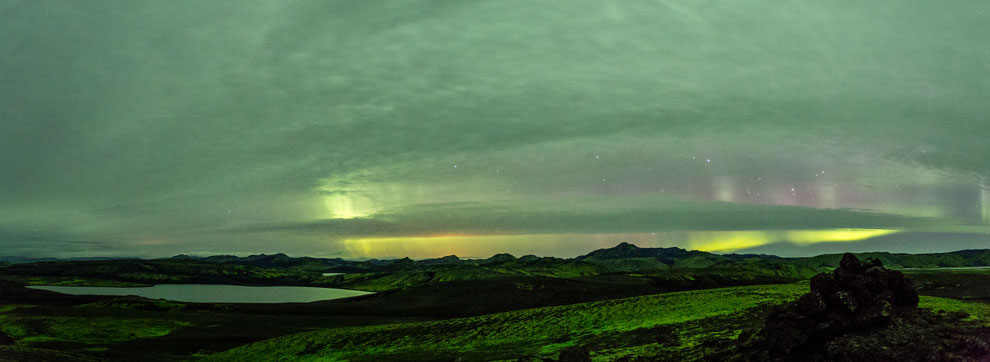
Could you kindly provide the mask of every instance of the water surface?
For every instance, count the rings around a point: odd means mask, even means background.
[[[248,286],[226,285],[188,284],[164,284],[148,287],[89,287],[67,286],[29,286],[29,288],[45,290],[66,294],[77,295],[101,295],[124,296],[133,295],[153,299],[165,299],[184,302],[211,303],[301,303],[345,298],[369,294],[372,292],[330,288],[287,286]]]

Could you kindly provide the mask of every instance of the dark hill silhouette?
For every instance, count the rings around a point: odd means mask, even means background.
[[[493,256],[485,260],[480,263],[482,265],[498,264],[512,262],[517,260],[514,256],[510,254],[504,253],[493,255]],[[518,260],[523,261],[529,261],[531,262],[540,259],[534,256],[534,257],[535,258],[524,260],[518,259]]]
[[[512,263],[516,265],[539,264],[544,266],[576,261],[593,264],[608,271],[659,270],[677,268],[732,267],[733,263],[752,264],[754,260],[776,260],[782,263],[811,268],[836,268],[844,252],[852,250],[864,250],[860,252],[854,252],[859,258],[876,258],[891,268],[971,267],[990,266],[990,249],[977,249],[938,253],[913,254],[865,251],[863,243],[818,243],[823,245],[827,244],[840,252],[809,257],[782,257],[768,254],[747,252],[765,252],[771,250],[766,248],[750,248],[739,254],[718,254],[695,250],[688,250],[676,247],[646,248],[623,242],[611,248],[598,249],[572,259],[528,255],[517,258],[509,254],[497,254],[485,259],[462,259],[454,255],[431,259],[413,260],[409,258],[393,259],[374,259],[358,261],[333,258],[291,257],[281,253],[252,255],[247,257],[224,255],[199,258],[186,255],[178,255],[171,258],[178,260],[191,260],[250,266],[264,268],[300,270],[314,272],[337,272],[348,273],[371,272],[413,267],[427,267],[447,265],[480,266]],[[887,240],[888,235],[869,240]],[[782,246],[786,249],[784,244],[770,244]],[[781,263],[769,263],[776,266]]]
[[[706,255],[714,255],[709,253],[700,251],[690,251],[676,247],[664,248],[641,248],[627,242],[623,242],[614,247],[606,249],[599,249],[591,252],[585,255],[576,257],[577,260],[593,259],[611,259],[634,258],[656,258],[659,260],[672,260],[691,256]]]
[[[439,258],[419,260],[418,263],[422,265],[439,265],[460,264],[461,259],[455,255],[450,255]]]

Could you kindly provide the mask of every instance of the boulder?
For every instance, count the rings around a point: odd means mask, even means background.
[[[918,308],[918,296],[909,280],[900,272],[887,269],[877,260],[869,259],[863,262],[851,254],[845,254],[836,270],[814,276],[810,282],[810,291],[793,302],[775,308],[768,313],[761,329],[741,333],[735,349],[728,350],[720,359],[736,361],[990,361],[990,328],[965,320],[966,314],[938,312]]]
[[[851,332],[860,331],[889,324],[895,311],[909,312],[917,309],[918,297],[911,283],[902,273],[884,268],[878,260],[872,259],[863,262],[848,252],[842,258],[838,267],[830,273],[821,273],[810,280],[810,292],[802,296],[796,301],[774,310],[766,319],[760,337],[770,351],[776,354],[788,355],[818,348],[834,338]]]

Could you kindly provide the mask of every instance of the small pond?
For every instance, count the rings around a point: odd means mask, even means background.
[[[345,298],[373,294],[369,292],[343,289],[312,287],[284,286],[248,286],[226,285],[190,284],[164,284],[148,287],[89,287],[67,286],[29,286],[28,288],[38,289],[73,295],[101,295],[124,296],[133,295],[153,299],[164,299],[184,302],[207,303],[302,303]]]

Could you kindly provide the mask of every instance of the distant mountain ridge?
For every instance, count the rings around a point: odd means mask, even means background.
[[[676,258],[688,256],[692,256],[709,253],[698,251],[690,251],[676,247],[664,248],[642,248],[626,242],[622,242],[614,247],[605,249],[599,249],[591,252],[585,255],[576,257],[577,260],[594,259],[640,258],[645,258],[649,257],[658,258]]]
[[[486,259],[462,259],[454,254],[438,258],[415,260],[409,258],[355,261],[338,258],[329,259],[306,257],[291,257],[281,253],[252,255],[247,257],[225,256],[214,256],[199,258],[180,255],[173,257],[258,267],[282,269],[286,268],[328,272],[354,273],[421,268],[425,267],[482,266],[532,267],[536,265],[547,267],[569,263],[588,264],[595,266],[602,272],[626,272],[668,270],[691,268],[735,268],[739,267],[754,268],[758,265],[785,265],[817,269],[837,267],[842,253],[826,254],[810,257],[796,257],[788,258],[765,254],[720,254],[674,247],[640,247],[624,241],[613,247],[598,249],[573,258],[539,257],[531,255],[517,257],[503,252]],[[880,252],[854,253],[861,258],[876,258],[892,268],[975,267],[990,266],[990,248],[939,253],[913,254]]]
[[[604,272],[614,271],[657,270],[688,268],[723,267],[762,260],[815,268],[835,268],[841,258],[841,253],[804,257],[787,258],[765,254],[720,254],[674,247],[639,247],[631,243],[623,242],[611,248],[598,249],[570,259],[529,255],[518,257],[505,253],[496,254],[486,259],[462,259],[454,254],[438,258],[415,260],[409,258],[393,259],[348,260],[339,258],[292,257],[282,253],[253,255],[242,257],[231,255],[220,255],[199,257],[182,254],[157,260],[183,260],[246,266],[269,269],[290,269],[299,271],[353,273],[404,269],[423,267],[457,266],[540,265],[546,266],[570,263],[585,263],[597,266]],[[974,249],[949,252],[916,254],[877,252],[854,253],[861,258],[876,258],[892,268],[975,267],[990,266],[990,249]],[[51,262],[113,260],[128,260],[128,258],[79,258],[67,259],[45,258],[17,258],[11,257],[0,261],[14,264]]]
[[[569,259],[528,255],[518,258],[509,254],[497,254],[485,259],[462,259],[454,255],[422,260],[398,259],[353,261],[336,258],[292,257],[282,253],[253,255],[244,257],[226,255],[203,257],[180,255],[170,258],[79,261],[52,261],[5,265],[0,262],[0,280],[28,282],[39,276],[55,283],[86,283],[86,279],[148,284],[167,283],[318,286],[379,292],[414,293],[423,297],[482,292],[497,285],[505,293],[535,293],[545,300],[536,304],[524,297],[516,307],[553,303],[556,288],[564,288],[574,293],[570,301],[590,299],[583,292],[622,297],[651,293],[743,285],[787,283],[808,279],[818,273],[837,267],[842,254],[830,254],[807,258],[782,258],[770,255],[736,254],[723,255],[678,248],[642,248],[626,242],[613,247],[600,249]],[[892,268],[958,267],[990,266],[990,250],[965,250],[949,253],[923,254],[863,253],[857,254],[860,259],[873,258]],[[486,306],[485,311],[499,310],[499,305],[478,301]]]

